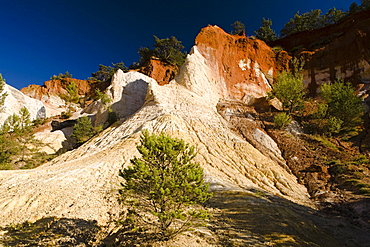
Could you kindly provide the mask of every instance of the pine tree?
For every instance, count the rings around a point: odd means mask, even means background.
[[[244,34],[245,36],[245,25],[240,21],[235,21],[232,25],[231,23],[232,29],[230,33],[230,34],[234,35],[239,34],[239,35]]]
[[[120,69],[124,72],[127,72],[128,70],[128,69],[123,62],[118,62],[120,63],[112,63],[112,66],[99,65],[99,70],[91,74],[93,76],[87,79],[100,82],[110,82],[112,78],[116,71]]]
[[[95,133],[94,134],[94,129],[90,118],[86,116],[85,116],[78,119],[76,125],[75,123],[74,128],[72,136],[74,138],[76,138],[78,144],[81,144],[85,142],[91,138]]]
[[[4,105],[6,97],[7,97],[7,93],[5,91],[4,93],[5,79],[3,79],[1,72],[0,74],[0,112],[4,111],[3,110]]]
[[[162,60],[163,61],[173,64],[179,67],[184,63],[186,57],[186,53],[181,51],[185,48],[184,47],[181,41],[177,40],[177,38],[173,36],[170,38],[160,39],[156,36],[154,36],[155,42],[153,46],[154,50],[147,47],[140,48],[138,52],[140,56],[139,64],[142,66],[146,64],[153,56]]]
[[[38,150],[41,144],[34,136],[32,124],[29,112],[27,108],[23,107],[18,114],[14,114],[8,117],[4,122],[0,129],[0,162],[2,169],[14,169],[15,165],[21,168],[32,168],[38,165],[45,160],[35,160],[34,157],[40,154]]]
[[[305,87],[303,83],[302,76],[299,74],[294,75],[292,72],[284,71],[276,75],[276,82],[273,86],[271,93],[272,95],[280,100],[283,105],[284,110],[288,111],[288,113],[292,113],[295,111],[300,109],[303,105],[305,93]]]
[[[112,100],[108,95],[100,91],[100,89],[95,89],[95,99],[97,100],[101,100],[101,102],[104,106],[105,105],[111,102]]]
[[[140,144],[137,148],[142,158],[135,158],[130,161],[133,165],[120,171],[120,176],[124,178],[126,182],[122,184],[123,188],[120,192],[125,201],[130,207],[130,212],[133,212],[134,218],[138,224],[146,222],[146,227],[149,226],[149,222],[154,225],[156,231],[162,239],[169,239],[179,233],[187,230],[192,226],[199,224],[208,216],[207,211],[200,209],[191,209],[190,205],[202,203],[209,199],[212,195],[207,192],[208,188],[208,184],[204,183],[203,177],[204,177],[203,171],[199,164],[192,161],[196,154],[194,146],[190,146],[182,140],[173,138],[164,134],[156,135],[154,134],[150,135],[147,131],[143,131]],[[148,214],[152,214],[152,219],[148,218]]]
[[[357,96],[353,87],[349,83],[345,84],[343,79],[339,78],[333,83],[324,84],[320,86],[320,95],[327,105],[326,109],[326,114],[325,119],[333,118],[339,120],[341,123],[341,129],[348,130],[358,125],[362,121],[362,117],[364,113],[364,109],[361,97]]]
[[[67,93],[62,97],[68,102],[73,103],[77,103],[79,102],[79,98],[78,89],[75,83],[73,82],[71,82],[66,88]]]
[[[262,40],[266,42],[272,41],[277,39],[277,36],[275,32],[271,27],[272,23],[272,20],[263,18],[262,22],[262,26],[256,31],[255,32],[256,38]]]

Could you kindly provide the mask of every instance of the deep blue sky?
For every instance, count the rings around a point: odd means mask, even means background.
[[[245,0],[229,0],[225,1],[213,0],[163,0],[159,1],[139,0],[106,0],[102,1],[94,0],[0,0],[1,5],[0,26],[0,71],[8,84],[20,89],[30,84],[37,84],[41,85],[53,75],[69,71],[74,78],[85,79],[98,69],[99,64],[110,65],[122,61],[128,66],[139,59],[137,52],[139,47],[150,46],[154,43],[153,35],[163,38],[174,36],[183,42],[187,51],[189,51],[200,29],[210,24],[219,26],[228,32],[231,28],[231,24],[238,20],[246,25],[247,35],[252,35],[261,25],[262,18],[270,18],[273,22],[273,29],[279,32],[298,10],[302,13],[315,9],[320,9],[324,12],[333,7],[347,11],[353,0],[312,0],[308,1],[286,0],[261,0],[257,1]],[[359,5],[361,0],[356,0]]]

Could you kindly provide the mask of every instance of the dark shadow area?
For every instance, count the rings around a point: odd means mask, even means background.
[[[41,219],[33,223],[25,222],[21,224],[8,226],[0,229],[0,230],[6,232],[0,238],[0,243],[4,246],[96,246],[96,242],[100,231],[101,230],[96,221],[88,221],[80,219],[57,218],[51,217]]]
[[[77,119],[72,119],[74,120],[69,120],[59,121],[53,120],[51,123],[52,128],[51,132],[58,130],[63,130],[63,129],[68,127],[72,127],[77,123]]]
[[[360,228],[368,231],[368,235],[370,236],[370,198],[363,198],[355,200],[350,202],[338,203],[326,203],[320,211],[326,214],[336,218],[340,218],[344,220],[352,226]],[[369,244],[370,247],[370,241]]]
[[[215,192],[214,196],[205,205],[213,215],[207,225],[207,230],[211,234],[199,235],[212,246],[291,246],[354,247],[370,246],[370,234],[352,221],[342,217],[343,212],[336,208],[319,211],[258,190],[252,190],[252,192],[239,192],[233,191]],[[7,246],[87,246],[102,247],[149,246],[154,245],[161,246],[160,236],[136,229],[128,222],[121,222],[113,228],[99,226],[96,221],[91,221],[80,219],[59,218],[51,217],[41,219],[33,223],[26,222],[16,225],[10,225],[0,229],[0,245]],[[369,207],[360,207],[360,205],[368,205],[369,200],[351,206],[369,212]],[[184,235],[183,241],[191,235]],[[180,242],[174,241],[175,247]],[[369,221],[370,217],[363,220]]]
[[[364,230],[336,217],[332,217],[309,207],[302,206],[276,196],[271,195],[261,191],[255,191],[255,193],[237,192],[218,192],[206,205],[211,208],[217,209],[216,213],[212,219],[210,229],[220,238],[220,243],[224,246],[314,246],[332,247],[345,246],[369,246],[370,242],[370,234]]]
[[[143,105],[145,101],[147,92],[148,84],[146,81],[140,79],[129,83],[125,86],[122,92],[122,95],[121,100],[113,104],[112,104],[111,108],[113,111],[117,113],[120,118],[126,118],[130,116],[139,110]]]
[[[155,234],[151,234],[146,232],[134,231],[130,228],[126,226],[122,226],[117,232],[110,234],[102,241],[101,246],[114,247],[120,247],[143,246],[152,246],[153,243],[157,243],[161,240],[159,240],[159,236]]]

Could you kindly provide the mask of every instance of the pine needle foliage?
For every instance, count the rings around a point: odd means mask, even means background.
[[[140,66],[145,66],[150,60],[153,57],[159,58],[159,59],[168,63],[173,64],[179,67],[185,62],[186,52],[181,52],[184,48],[181,41],[177,40],[177,38],[173,36],[169,38],[161,39],[154,35],[155,42],[153,45],[154,49],[150,49],[149,47],[141,47],[138,52],[140,56],[140,60],[139,62]]]
[[[43,145],[34,137],[33,125],[30,119],[30,114],[27,108],[23,107],[18,114],[14,114],[8,117],[0,127],[0,169],[15,169],[19,168],[24,169],[33,168],[39,165],[49,158],[43,153],[39,153],[39,148]],[[41,158],[35,159],[36,156],[42,156]]]
[[[129,70],[128,69],[122,61],[118,63],[111,63],[112,66],[99,65],[99,70],[93,73],[92,72],[92,77],[89,77],[88,79],[93,81],[102,82],[111,82],[113,76],[120,68],[123,72],[127,72]]]
[[[73,82],[71,82],[66,88],[66,94],[63,95],[64,100],[71,103],[78,103],[80,98],[79,96],[78,89],[77,85]]]
[[[101,101],[103,105],[106,105],[112,101],[112,99],[105,93],[100,91],[100,89],[95,89],[95,99],[97,100],[101,100]]]
[[[72,136],[74,138],[76,138],[77,142],[79,145],[85,142],[91,138],[95,133],[94,134],[94,129],[90,118],[86,116],[83,116],[77,120],[77,122],[74,126],[74,128]]]
[[[264,41],[265,42],[273,41],[277,39],[277,36],[274,30],[271,28],[272,24],[272,20],[263,18],[262,21],[262,25],[258,30],[254,32],[256,38]]]
[[[199,163],[191,162],[196,155],[194,146],[190,146],[180,139],[176,139],[162,133],[158,135],[151,134],[147,131],[143,131],[140,144],[137,148],[142,157],[131,159],[132,166],[125,168],[120,171],[120,176],[125,179],[120,192],[124,201],[129,207],[130,217],[134,218],[134,222],[147,230],[152,229],[162,241],[169,239],[180,233],[200,224],[209,217],[207,211],[195,206],[208,200],[213,195],[207,192],[209,185],[203,181],[204,173]]]
[[[279,73],[276,78],[276,82],[273,86],[273,90],[271,92],[272,95],[277,98],[282,102],[284,110],[285,110],[290,114],[294,113],[295,111],[300,110],[303,106],[304,99],[305,95],[305,91],[306,89],[303,83],[302,76],[299,74],[295,75],[291,72],[287,71],[282,71],[284,72]]]
[[[232,25],[231,23],[232,29],[230,32],[230,34],[234,35],[239,34],[239,35],[241,34],[245,34],[245,25],[240,21],[235,21]]]
[[[347,83],[344,83],[343,79],[339,78],[332,83],[324,84],[320,86],[320,95],[327,105],[326,118],[333,118],[338,119],[341,123],[342,129],[347,130],[352,128],[356,126],[362,122],[362,117],[364,113],[364,108],[361,97],[357,96],[355,91],[351,84]]]
[[[5,79],[3,79],[1,72],[0,74],[0,112],[4,111],[3,110],[4,105],[6,97],[7,97],[7,93],[5,91],[4,93]]]

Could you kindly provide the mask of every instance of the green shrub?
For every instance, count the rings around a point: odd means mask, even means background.
[[[154,49],[150,49],[147,47],[143,47],[139,49],[140,60],[139,63],[143,67],[149,61],[151,57],[155,57],[161,59],[161,60],[178,66],[179,68],[184,62],[186,57],[186,53],[182,52],[184,48],[181,41],[177,40],[177,38],[172,36],[171,38],[159,39],[158,37],[154,36],[155,41],[154,46],[153,44]]]
[[[100,91],[100,89],[95,89],[95,100],[101,100],[102,104],[105,105],[111,102],[112,101],[110,97],[106,94]]]
[[[231,29],[230,34],[235,35],[243,33],[245,33],[245,25],[240,21],[235,21],[232,25],[231,23],[232,31]]]
[[[33,125],[30,119],[30,114],[26,107],[23,107],[18,114],[14,114],[8,117],[0,127],[0,165],[1,169],[30,168],[35,167],[46,161],[34,158],[39,154],[39,147],[41,146],[41,142],[37,140],[34,136]]]
[[[277,75],[275,84],[274,84],[272,89],[271,94],[280,100],[282,104],[284,109],[290,113],[292,113],[303,108],[303,102],[305,94],[305,87],[303,83],[302,76],[297,73],[297,75],[287,71],[283,71]]]
[[[49,79],[54,80],[59,80],[67,78],[72,78],[72,74],[70,74],[67,70],[64,74],[60,73],[57,77],[57,75],[54,75]]]
[[[262,25],[258,30],[254,32],[257,39],[263,40],[264,42],[268,42],[273,41],[277,39],[277,36],[274,30],[271,28],[272,24],[272,20],[263,18],[262,21]]]
[[[274,121],[275,127],[279,129],[283,129],[284,128],[288,126],[286,125],[289,125],[291,121],[292,121],[290,116],[288,114],[284,113],[280,113],[278,114],[274,117]]]
[[[345,84],[342,79],[337,79],[334,83],[324,84],[320,86],[320,95],[327,105],[326,118],[335,118],[338,125],[340,119],[341,123],[341,130],[349,131],[352,128],[358,125],[362,122],[362,117],[364,113],[364,109],[361,97],[357,96],[353,87],[349,83]]]
[[[71,82],[66,88],[67,94],[65,94],[65,97],[66,101],[73,103],[78,103],[80,98],[79,95],[77,85],[73,82]]]
[[[77,122],[74,126],[74,128],[73,133],[71,137],[75,138],[77,140],[77,144],[81,144],[85,142],[91,138],[94,134],[92,123],[90,118],[86,116],[83,116],[77,120]]]
[[[110,82],[114,74],[120,69],[124,72],[126,72],[129,70],[128,69],[123,62],[118,62],[120,63],[112,63],[112,66],[99,65],[99,70],[93,73],[92,72],[92,77],[87,78],[90,80],[101,82]]]
[[[338,150],[337,146],[334,145],[330,140],[323,136],[314,136],[313,138],[321,143],[323,146],[328,147],[334,150]]]
[[[3,79],[1,72],[0,74],[0,114],[3,110],[3,109],[6,97],[7,97],[7,93],[4,92],[5,80],[6,79]]]
[[[327,120],[325,128],[326,130],[325,132],[329,135],[340,132],[342,128],[343,121],[335,117],[331,117],[328,119]]]
[[[125,168],[120,171],[120,175],[125,181],[122,185],[121,193],[123,200],[129,207],[130,222],[134,222],[136,228],[140,228],[148,230],[152,228],[159,238],[165,240],[169,239],[182,232],[200,224],[204,219],[208,218],[208,212],[202,209],[193,207],[197,204],[203,203],[213,195],[207,192],[208,184],[204,183],[203,176],[204,178],[203,170],[198,163],[191,162],[196,154],[194,147],[187,144],[182,140],[173,138],[164,134],[156,135],[154,134],[150,135],[147,131],[143,131],[140,144],[137,148],[142,158],[135,158],[131,160],[132,166]]]
[[[114,123],[119,120],[119,117],[115,111],[109,107],[108,110],[108,120],[107,118],[108,124],[109,126],[113,124]]]

